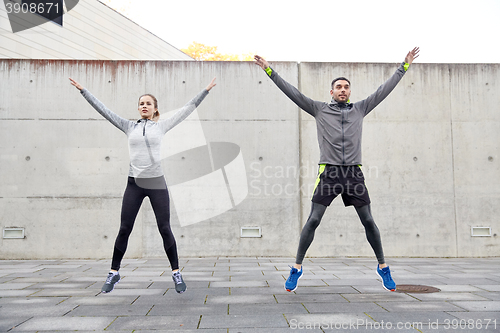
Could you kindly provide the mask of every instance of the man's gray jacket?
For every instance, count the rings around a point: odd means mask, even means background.
[[[317,125],[317,133],[320,152],[320,159],[319,164],[344,165],[361,165],[361,145],[363,118],[388,96],[391,91],[395,88],[407,70],[408,65],[403,62],[398,68],[395,73],[372,94],[364,100],[354,103],[339,103],[332,99],[330,103],[315,101],[305,96],[296,88],[280,77],[277,72],[269,68],[265,70],[275,84],[296,104],[302,109],[314,117]]]

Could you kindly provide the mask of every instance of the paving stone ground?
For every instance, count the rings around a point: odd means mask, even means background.
[[[155,333],[170,332],[233,333],[334,332],[500,332],[500,258],[390,258],[389,262],[394,280],[400,284],[424,285],[440,288],[439,292],[426,294],[391,292],[384,290],[375,271],[376,261],[370,258],[309,258],[304,263],[304,273],[295,292],[288,293],[282,288],[294,258],[249,257],[186,258],[180,262],[183,276],[189,289],[183,294],[176,294],[166,259],[125,259],[120,270],[122,280],[110,294],[101,294],[100,290],[109,269],[109,260],[0,260],[0,332],[94,332],[98,331]]]

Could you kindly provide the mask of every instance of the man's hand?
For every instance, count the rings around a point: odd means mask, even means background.
[[[215,76],[206,88],[207,91],[209,91],[216,85],[215,81],[216,79]]]
[[[257,55],[254,56],[255,62],[255,63],[261,67],[264,70],[269,67],[269,63],[263,58]]]
[[[413,50],[409,51],[405,58],[405,63],[408,63],[410,66],[414,59],[416,59],[419,55],[419,47],[415,47]]]
[[[82,86],[77,82],[71,78],[69,78],[71,84],[77,88],[77,89],[81,91],[83,88],[84,90],[83,86]]]

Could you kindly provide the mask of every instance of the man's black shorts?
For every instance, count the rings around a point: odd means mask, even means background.
[[[359,166],[341,166],[321,164],[319,170],[312,198],[312,202],[321,204],[328,207],[334,199],[340,194],[341,195],[345,206],[351,206],[360,207],[370,204],[370,200],[366,186],[364,176]]]

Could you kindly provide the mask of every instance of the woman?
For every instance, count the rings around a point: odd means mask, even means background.
[[[139,97],[138,108],[141,119],[135,122],[122,118],[108,109],[87,90],[73,79],[69,78],[72,85],[79,89],[84,98],[105,118],[128,136],[130,159],[130,166],[128,182],[123,198],[121,214],[121,226],[115,242],[111,270],[102,289],[102,293],[109,293],[120,280],[119,270],[121,261],[125,253],[129,237],[132,231],[134,222],[144,198],[149,197],[163,241],[164,248],[172,268],[172,277],[175,284],[175,288],[178,293],[184,292],[186,287],[179,269],[176,243],[170,227],[169,196],[161,166],[160,155],[161,141],[166,132],[181,122],[191,114],[215,85],[215,77],[207,87],[190,101],[170,118],[158,121],[160,115],[156,98],[148,93]]]

